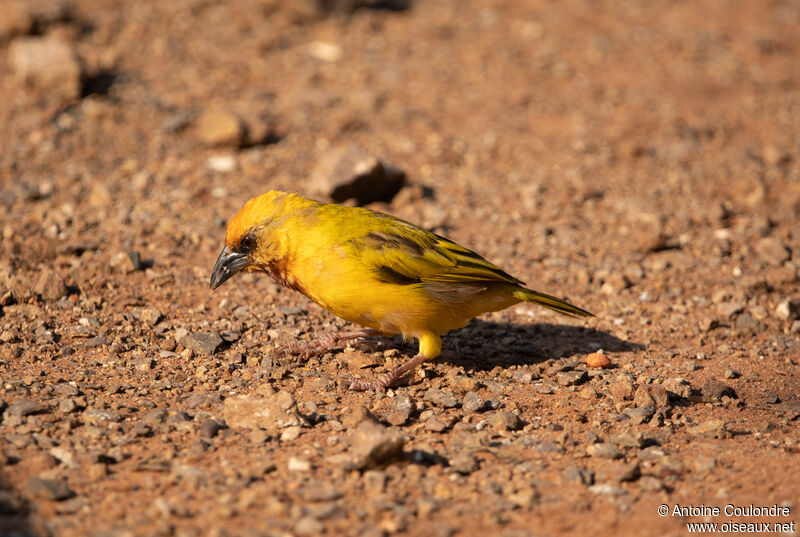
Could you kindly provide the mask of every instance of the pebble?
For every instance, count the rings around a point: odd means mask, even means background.
[[[393,404],[393,410],[386,418],[389,423],[399,426],[407,423],[411,416],[416,410],[416,403],[407,395],[400,395],[395,397]]]
[[[8,50],[8,60],[18,79],[24,83],[41,91],[42,95],[53,98],[64,105],[80,99],[82,87],[82,68],[72,44],[57,39],[42,37],[21,37],[12,41]]]
[[[196,353],[208,355],[214,354],[223,342],[222,338],[218,334],[211,332],[196,332],[194,333],[189,333],[179,341],[180,344]]]
[[[627,492],[624,488],[618,487],[608,484],[601,484],[599,485],[594,485],[589,487],[589,490],[595,494],[600,495],[615,496],[621,496],[626,494]]]
[[[728,379],[735,379],[740,377],[742,375],[737,371],[735,370],[727,367],[724,373],[724,377]]]
[[[667,391],[683,398],[688,398],[691,394],[692,388],[688,380],[680,377],[673,377],[675,378],[670,378],[663,382],[663,386]]]
[[[634,385],[630,380],[622,379],[609,385],[608,389],[611,396],[618,400],[629,400],[633,399],[634,391]]]
[[[584,382],[588,379],[588,375],[586,371],[569,371],[565,372],[557,373],[556,377],[559,384],[563,386],[574,386],[580,384]]]
[[[587,486],[593,485],[594,481],[594,476],[593,472],[585,468],[578,466],[570,466],[564,470],[563,477],[564,481],[570,483],[574,483]]]
[[[357,145],[344,145],[330,149],[320,157],[311,175],[309,190],[327,197],[336,202],[342,202],[354,198],[359,205],[380,201],[389,203],[405,182],[405,172],[384,163]]]
[[[641,432],[633,433],[626,431],[613,435],[609,438],[610,442],[620,446],[638,449],[642,447],[643,443],[643,436]]]
[[[53,479],[46,479],[38,477],[29,477],[27,483],[27,487],[30,494],[35,497],[42,498],[54,501],[63,501],[76,495],[68,486],[65,482]]]
[[[7,416],[23,417],[35,414],[48,413],[50,409],[36,402],[26,399],[22,399],[12,404],[6,409],[5,414]]]
[[[477,459],[472,453],[462,452],[455,455],[448,460],[449,467],[456,472],[463,475],[468,475],[475,471],[479,468],[479,463]]]
[[[600,368],[609,368],[612,364],[612,363],[608,356],[604,352],[599,351],[587,355],[585,359],[586,363],[589,367]]]
[[[211,107],[204,110],[202,114],[198,117],[195,123],[195,132],[198,139],[205,144],[211,146],[227,146],[238,147],[243,144],[245,137],[245,125],[237,115],[223,108],[217,107]]]
[[[462,408],[465,413],[472,413],[481,411],[485,409],[485,404],[484,400],[480,396],[480,395],[473,391],[468,391],[464,396],[462,404]]]
[[[726,438],[730,436],[730,432],[728,428],[728,422],[720,419],[712,419],[703,422],[695,426],[691,426],[687,427],[687,433],[694,436],[702,436],[716,438]]]
[[[225,424],[222,423],[217,420],[212,418],[208,418],[201,423],[200,428],[200,433],[201,437],[208,438],[215,438],[220,431],[225,428]]]
[[[490,416],[489,421],[494,430],[500,432],[518,430],[523,425],[517,415],[510,411],[499,411]]]
[[[250,429],[263,429],[274,432],[280,429],[295,426],[309,426],[307,419],[299,413],[294,397],[287,392],[282,391],[264,398],[253,395],[237,395],[226,398],[223,405],[223,416],[226,423],[231,427],[238,427]]]
[[[43,269],[34,287],[35,292],[48,302],[55,302],[69,294],[67,288],[62,278],[54,271],[50,269]]]
[[[447,392],[436,388],[431,388],[425,391],[423,398],[424,400],[445,408],[452,408],[457,406],[458,402],[455,396],[451,392]]]
[[[288,462],[287,469],[291,472],[307,472],[311,470],[311,465],[310,461],[301,458],[291,457]]]
[[[626,462],[620,462],[616,463],[609,463],[603,466],[602,473],[598,476],[602,480],[616,483],[636,481],[641,476],[641,470],[639,464],[636,462],[624,463]]]
[[[646,475],[641,477],[637,482],[640,489],[646,491],[657,492],[665,489],[664,484],[658,477]]]
[[[667,390],[662,385],[654,384],[640,385],[636,391],[633,399],[635,405],[640,407],[642,406],[651,405],[658,409],[664,408],[668,406],[669,399]]]
[[[754,249],[760,259],[769,265],[777,266],[782,264],[790,258],[790,251],[778,238],[772,237],[766,237],[757,242]]]
[[[632,408],[627,408],[622,411],[622,414],[628,417],[633,425],[641,424],[648,421],[655,413],[656,409],[654,405],[650,404],[646,404],[644,405]]]
[[[792,298],[790,299],[785,299],[779,303],[775,310],[775,316],[779,319],[786,321],[800,319],[800,298]]]
[[[370,421],[362,421],[351,434],[351,449],[349,454],[352,458],[352,464],[355,469],[362,470],[385,466],[390,463],[401,458],[403,454],[403,448],[405,441],[404,437],[396,431]]]
[[[622,458],[623,454],[619,448],[615,445],[610,443],[597,443],[588,445],[587,452],[590,456],[612,460]]]
[[[716,402],[721,401],[723,396],[727,396],[731,398],[736,398],[737,396],[735,390],[727,385],[723,382],[715,379],[710,379],[703,384],[701,388],[701,394],[704,402]]]
[[[716,458],[710,456],[700,455],[694,459],[693,464],[694,469],[698,472],[705,473],[712,471],[716,466],[717,462]]]

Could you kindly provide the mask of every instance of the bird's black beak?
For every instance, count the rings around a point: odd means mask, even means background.
[[[249,263],[248,254],[235,252],[225,246],[222,250],[213,268],[210,279],[210,285],[211,289],[215,289],[221,285],[237,273],[244,269]]]

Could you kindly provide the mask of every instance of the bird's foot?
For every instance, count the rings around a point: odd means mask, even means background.
[[[367,381],[353,380],[350,385],[350,389],[355,391],[378,390],[391,388],[406,385],[413,379],[413,370],[427,360],[426,356],[419,354],[413,358],[375,381]]]
[[[286,345],[276,350],[275,355],[278,357],[289,355],[296,355],[301,358],[306,359],[323,353],[332,350],[345,348],[348,343],[361,338],[380,335],[380,332],[372,329],[359,329],[325,334],[319,339],[311,341],[297,341]]]

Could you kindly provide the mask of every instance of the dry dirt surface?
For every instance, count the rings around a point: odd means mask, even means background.
[[[255,536],[689,535],[688,522],[757,524],[795,536],[800,519],[800,102],[800,3],[793,1],[439,0],[408,2],[235,0],[1,0],[0,19],[0,534],[17,537]],[[208,280],[230,217],[250,198],[273,188],[346,200],[400,216],[468,246],[538,290],[565,297],[597,315],[576,321],[527,304],[483,316],[446,337],[443,356],[421,368],[411,385],[379,393],[349,391],[346,377],[374,378],[415,354],[414,343],[382,337],[308,360],[276,357],[276,348],[349,325],[265,276],[240,275],[212,293]],[[765,514],[748,511],[750,505],[774,507]],[[674,512],[675,506],[719,509]]]

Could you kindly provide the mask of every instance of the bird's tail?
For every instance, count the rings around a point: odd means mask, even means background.
[[[527,302],[535,303],[568,316],[575,317],[593,317],[593,314],[583,309],[573,305],[559,298],[521,287],[519,287],[511,293],[514,297]]]

